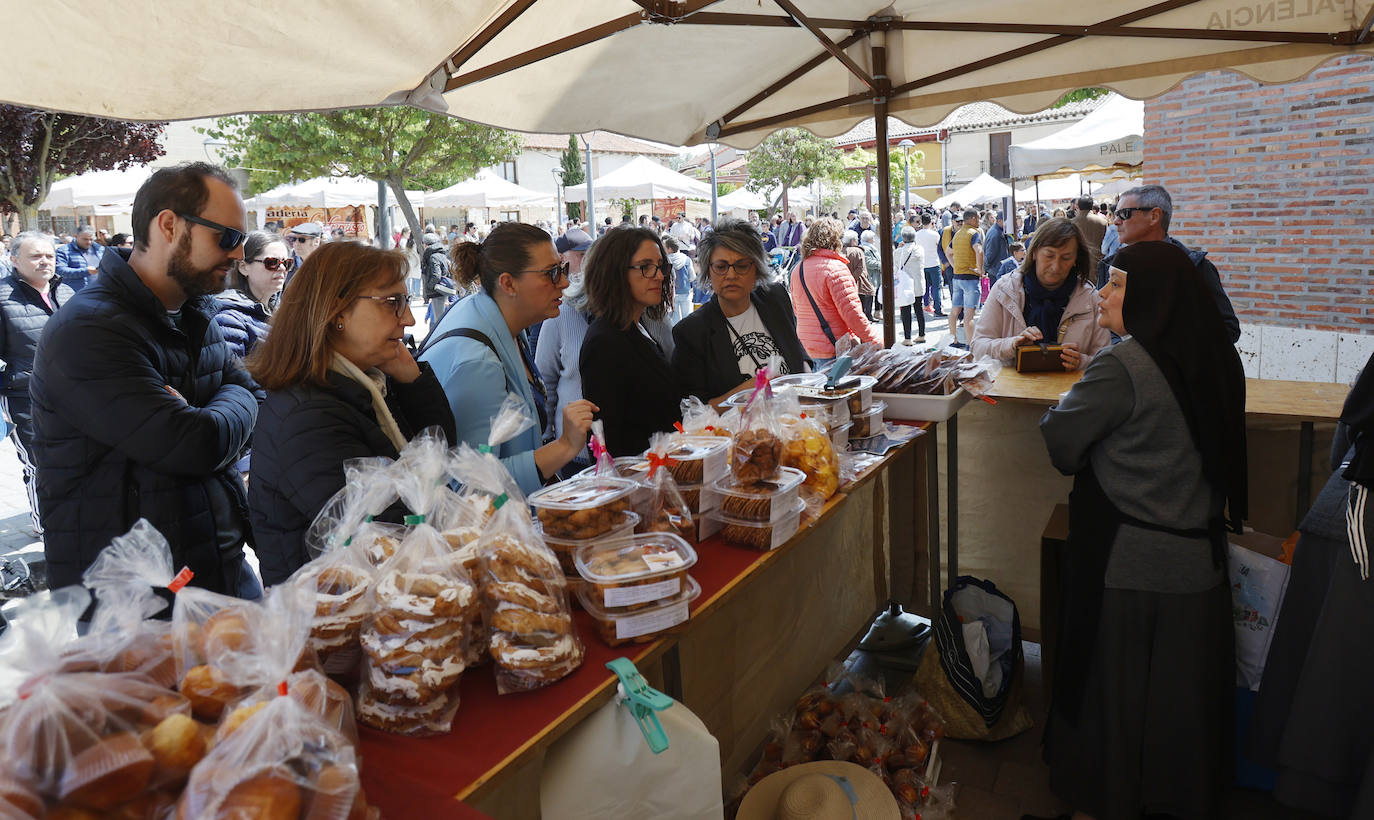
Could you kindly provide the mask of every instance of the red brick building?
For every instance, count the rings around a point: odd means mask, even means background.
[[[1145,106],[1145,181],[1163,184],[1172,192],[1175,208],[1171,233],[1190,246],[1205,248],[1216,264],[1247,333],[1240,344],[1252,376],[1349,382],[1374,348],[1374,126],[1374,58],[1353,55],[1326,63],[1300,82],[1266,86],[1231,72],[1214,72],[1190,79]]]

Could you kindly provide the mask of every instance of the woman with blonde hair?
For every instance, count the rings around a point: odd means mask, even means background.
[[[274,315],[272,332],[247,359],[248,372],[268,394],[260,409],[253,435],[253,470],[248,493],[249,514],[264,583],[281,583],[308,560],[303,535],[326,502],[345,484],[344,465],[347,460],[377,456],[395,458],[411,437],[428,426],[440,426],[450,442],[455,438],[453,418],[442,388],[427,364],[417,364],[402,340],[406,328],[414,325],[404,279],[407,264],[401,251],[383,251],[360,243],[344,242],[321,245],[295,274]]]
[[[835,341],[847,333],[852,334],[860,341],[881,344],[880,338],[864,315],[857,285],[850,271],[848,260],[842,253],[843,226],[838,220],[828,217],[817,220],[802,241],[802,259],[790,275],[790,293],[797,320],[797,332],[808,357],[814,360],[816,371],[823,371],[835,358]]]

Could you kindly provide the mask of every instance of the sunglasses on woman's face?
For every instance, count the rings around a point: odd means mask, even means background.
[[[264,257],[254,261],[261,262],[266,270],[274,272],[280,270],[284,270],[289,273],[294,269],[295,263],[294,258]]]

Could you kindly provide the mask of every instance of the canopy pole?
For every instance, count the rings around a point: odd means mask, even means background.
[[[584,135],[582,135],[585,148],[585,154],[587,201],[587,212],[592,230],[590,235],[594,239],[598,236],[598,227],[596,219],[592,166],[592,158],[589,139]]]
[[[1010,233],[1011,241],[1019,241],[1020,237],[1020,231],[1016,224],[1017,201],[1015,184],[1017,180],[1012,177],[1011,184],[1011,203],[1009,212],[1004,219],[1004,236],[1006,233],[1006,222],[1010,221]]]
[[[391,235],[387,205],[387,186],[385,180],[378,180],[378,214],[379,248],[384,249],[391,248]]]
[[[711,204],[711,222],[713,226],[718,219],[718,194],[717,171],[715,155],[715,147],[713,143],[707,146],[710,153]]]
[[[1032,178],[1034,179],[1035,195],[1036,201],[1035,205],[1037,220],[1037,229],[1038,227],[1038,218],[1040,210],[1040,193],[1038,185],[1040,176],[1036,175]]]
[[[890,176],[890,163],[888,137],[888,99],[886,95],[890,88],[890,81],[886,73],[886,60],[885,37],[883,32],[875,32],[872,41],[872,68],[879,95],[874,100],[875,133],[879,192],[879,211],[874,217],[879,229],[879,243],[882,273],[881,286],[883,301],[883,330],[884,346],[890,348],[895,344],[895,323],[894,286]]]

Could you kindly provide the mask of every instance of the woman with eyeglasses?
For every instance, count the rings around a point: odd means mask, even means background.
[[[788,293],[782,285],[771,280],[759,233],[744,221],[722,219],[699,241],[697,253],[712,295],[707,303],[672,328],[676,347],[671,360],[684,391],[715,404],[754,382],[755,373],[775,354],[781,355],[786,373],[801,373],[811,364],[796,333],[796,319]]]
[[[508,393],[520,396],[536,425],[501,445],[497,453],[525,494],[556,478],[558,472],[584,450],[595,406],[584,400],[569,401],[563,408],[559,437],[545,444],[544,433],[550,429],[545,387],[525,333],[530,326],[559,315],[563,293],[569,284],[567,263],[562,263],[549,234],[536,226],[517,222],[500,223],[483,242],[458,242],[453,249],[454,280],[463,288],[476,290],[450,308],[421,347],[421,360],[431,364],[447,395],[456,424],[457,438],[475,447],[487,444],[491,422]]]
[[[285,244],[274,233],[255,231],[248,234],[244,247],[244,257],[233,264],[227,279],[227,289],[217,296],[218,308],[215,319],[232,352],[241,359],[248,355],[268,333],[270,320],[287,277],[294,267],[294,261]]]
[[[315,251],[296,274],[274,313],[272,331],[247,358],[248,372],[268,394],[259,411],[253,437],[253,470],[248,493],[249,513],[264,583],[281,583],[308,559],[303,535],[328,500],[345,485],[344,462],[354,459],[380,456],[394,459],[412,436],[426,428],[439,425],[451,443],[455,440],[453,419],[442,386],[429,366],[417,363],[402,341],[406,329],[414,324],[404,280],[407,265],[402,253],[351,243],[328,243]]]
[[[588,329],[579,356],[583,395],[597,407],[605,429],[607,449],[615,456],[639,454],[647,448],[652,433],[670,431],[680,418],[680,401],[685,395],[662,343],[655,338],[648,325],[662,320],[672,297],[671,267],[661,239],[649,229],[620,228],[606,232],[590,249],[584,265],[584,284],[590,310],[596,317]]]

